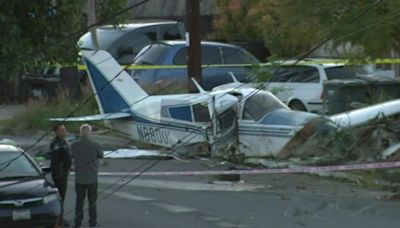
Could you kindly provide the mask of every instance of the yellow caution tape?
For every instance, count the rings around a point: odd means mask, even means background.
[[[305,59],[296,64],[343,64],[347,65],[358,64],[400,64],[400,59],[379,59],[359,60],[361,59],[347,60],[340,59],[336,60],[334,59],[330,59],[314,60],[316,59],[309,60]],[[126,66],[125,64],[126,69],[135,70],[146,70],[169,69],[184,69],[188,67],[185,65],[136,65]],[[206,65],[202,65],[202,68],[217,67],[259,67],[275,65],[280,65],[279,61],[272,62],[257,64],[222,64]],[[291,62],[282,60],[282,65],[288,65],[293,64],[294,60],[290,61]],[[86,70],[86,66],[82,64],[77,65],[78,70]]]

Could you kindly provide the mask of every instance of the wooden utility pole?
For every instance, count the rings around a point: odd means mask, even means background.
[[[202,74],[201,51],[200,28],[200,0],[186,0],[186,9],[187,27],[187,31],[186,38],[189,42],[188,41],[189,46],[187,48],[187,59],[188,79],[188,83],[189,91],[193,92],[196,90],[192,82],[191,77],[195,78],[202,85]]]
[[[89,0],[87,1],[88,7],[88,26],[92,25],[96,23],[97,23],[96,18],[96,1],[94,0]],[[90,31],[93,44],[96,50],[99,50],[99,45],[96,32],[97,26],[94,26],[89,29],[89,31]]]

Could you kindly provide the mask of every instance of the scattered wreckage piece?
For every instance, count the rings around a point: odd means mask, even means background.
[[[139,159],[142,158],[158,158],[171,159],[174,157],[166,153],[156,150],[149,150],[133,148],[134,149],[129,148],[131,149],[119,149],[111,151],[104,151],[104,158],[124,159],[135,158]]]
[[[359,161],[374,160],[380,160],[381,152],[391,145],[398,141],[397,136],[400,131],[400,129],[393,128],[397,126],[392,120],[384,118],[400,113],[400,99],[398,99],[343,113],[334,115],[325,119],[323,118],[315,119],[306,124],[303,129],[299,130],[277,155],[277,159],[285,159],[298,156],[304,159],[311,157],[329,158],[324,162],[330,162],[340,160],[351,155],[355,156]],[[376,154],[370,154],[372,150]],[[332,124],[325,124],[329,122],[330,120]],[[332,126],[332,128],[327,128],[327,126]]]
[[[398,160],[400,157],[400,119],[395,120],[387,119],[382,119],[370,122],[365,125],[361,125],[351,128],[340,128],[327,134],[321,134],[315,133],[311,135],[305,134],[306,130],[299,131],[296,135],[284,148],[280,153],[278,158],[283,159],[289,159],[293,157],[298,157],[303,160],[311,160],[316,164],[322,164],[353,161],[358,162],[364,162],[390,160]]]
[[[386,159],[399,160],[400,158],[400,143],[398,143],[391,146],[390,146],[382,152],[382,159]]]
[[[333,116],[328,117],[338,125],[338,126],[343,127],[353,127],[364,124],[376,119],[380,119],[394,115],[400,113],[400,98],[395,100],[389,101],[359,109],[343,113],[333,115]]]

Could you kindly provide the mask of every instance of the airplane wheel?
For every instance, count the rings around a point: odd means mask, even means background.
[[[305,107],[301,101],[296,100],[291,102],[290,101],[289,107],[293,110],[302,111],[306,112],[307,111]]]

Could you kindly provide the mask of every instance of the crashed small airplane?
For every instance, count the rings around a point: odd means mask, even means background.
[[[246,157],[276,157],[292,138],[296,134],[310,135],[319,132],[329,131],[338,127],[350,127],[362,124],[377,118],[400,113],[400,100],[396,100],[345,113],[327,117],[315,114],[291,110],[271,93],[244,85],[233,78],[234,82],[216,87],[210,92],[205,91],[193,80],[200,93],[169,95],[148,95],[136,82],[116,61],[107,51],[81,51],[86,66],[92,87],[95,92],[100,114],[85,117],[57,118],[51,120],[56,121],[104,121],[112,128],[125,133],[135,140],[164,147],[185,148],[186,153],[193,154],[201,154],[205,151],[213,156],[224,156],[233,151],[237,154],[242,154]]]

